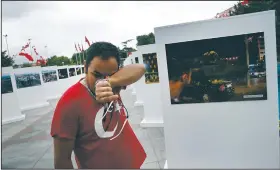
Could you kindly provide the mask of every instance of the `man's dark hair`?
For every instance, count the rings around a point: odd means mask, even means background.
[[[109,59],[109,57],[115,57],[115,58],[117,61],[118,65],[120,65],[120,60],[119,51],[117,47],[111,43],[107,42],[94,42],[86,51],[86,74],[88,70],[88,65],[89,67],[90,63],[94,58],[94,57],[98,56],[105,60]]]

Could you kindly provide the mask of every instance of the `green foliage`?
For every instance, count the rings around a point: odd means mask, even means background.
[[[16,64],[14,64],[13,67],[14,69],[19,68],[20,68],[20,66]]]
[[[128,40],[127,40],[123,42],[122,43],[123,47],[121,50],[119,47],[119,50],[121,58],[127,58],[128,54],[128,53],[136,51],[137,50],[131,47],[128,47],[128,42],[130,42],[134,39],[130,39]]]
[[[280,58],[280,18],[280,1],[278,0],[270,0],[252,1],[252,0],[246,5],[242,5],[241,3],[237,3],[234,7],[234,9],[230,14],[231,16],[245,14],[251,13],[264,11],[271,10],[275,10],[276,12],[276,37],[277,45],[278,61]],[[260,24],[265,24],[265,21],[260,21]]]
[[[137,43],[136,45],[138,46],[151,44],[155,44],[155,37],[153,33],[149,33],[148,35],[141,35],[136,37]]]
[[[23,63],[21,67],[23,68],[28,67],[32,67],[32,64],[30,63]]]
[[[86,52],[82,52],[78,53],[74,53],[71,58],[72,63],[76,64],[80,65],[79,64],[83,65],[84,62],[82,61],[86,60]]]
[[[130,39],[128,40],[127,40],[123,42],[122,43],[123,48],[122,46],[122,48],[118,47],[119,53],[121,60],[120,66],[121,64],[122,66],[122,62],[124,61],[124,59],[128,57],[128,53],[136,51],[137,50],[131,47],[128,47],[128,43],[132,41],[134,39]],[[86,49],[84,52],[74,53],[71,58],[71,62],[75,64],[77,63],[80,64],[80,63],[83,64],[83,59],[85,62],[86,58]]]
[[[6,54],[7,51],[2,51],[1,54],[1,67],[9,67],[13,65],[14,61],[14,59]]]
[[[52,58],[47,59],[47,66],[58,66],[67,65],[71,65],[73,64],[69,58],[65,56],[59,56],[59,57],[55,55],[55,56],[50,57]]]

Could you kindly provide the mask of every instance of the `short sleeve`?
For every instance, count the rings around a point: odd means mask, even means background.
[[[51,136],[53,137],[57,137],[67,139],[75,139],[77,135],[79,123],[78,124],[79,120],[78,117],[77,108],[76,104],[73,104],[73,102],[66,101],[62,98],[58,103],[56,108],[54,114],[51,126]]]

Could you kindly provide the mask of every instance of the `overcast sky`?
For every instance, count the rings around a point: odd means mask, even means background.
[[[130,39],[135,39],[137,35],[147,34],[154,31],[154,27],[169,25],[213,18],[216,14],[225,10],[233,6],[238,1],[192,1],[179,1],[175,2],[169,1],[155,2],[142,1],[138,2],[126,1],[112,2],[106,1],[102,2],[90,1],[86,2],[72,1],[67,2],[59,1],[49,2],[45,1],[39,2],[25,1],[27,2],[20,1],[16,2],[12,1],[2,1],[2,34],[7,34],[10,55],[17,55],[22,46],[26,44],[28,39],[32,39],[31,44],[36,46],[37,50],[42,56],[63,55],[70,57],[75,52],[74,43],[83,43],[84,48],[88,47],[83,38],[87,36],[90,41],[109,41],[121,47],[121,42]],[[23,57],[16,57],[16,63],[20,63],[28,61]],[[2,35],[2,51],[7,49],[5,41]],[[135,41],[129,45],[135,47]]]

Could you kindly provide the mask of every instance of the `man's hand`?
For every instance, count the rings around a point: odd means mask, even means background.
[[[118,95],[114,95],[114,94],[110,85],[108,81],[104,80],[100,80],[96,85],[95,94],[96,92],[96,98],[97,102],[101,103],[105,103],[113,101],[117,99],[118,99],[119,96]]]

